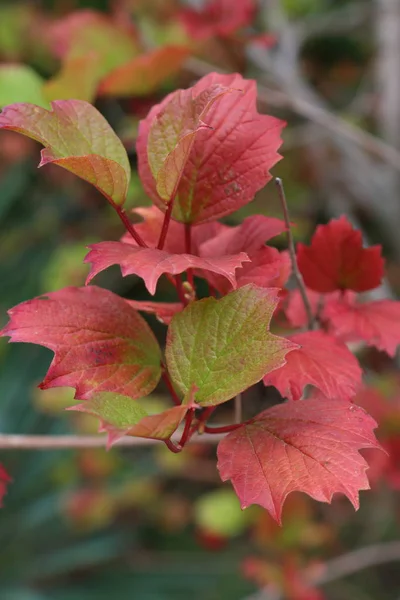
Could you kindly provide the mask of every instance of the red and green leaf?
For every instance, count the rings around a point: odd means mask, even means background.
[[[259,288],[253,285],[248,285],[218,300],[210,298],[191,303],[184,311],[174,316],[168,329],[166,353],[168,371],[176,387],[185,395],[189,392],[193,385],[197,387],[196,402],[203,406],[216,405],[226,401],[261,380],[265,374],[284,365],[286,353],[298,347],[288,340],[271,334],[269,328],[271,318],[278,301],[277,295],[278,291]]]
[[[208,127],[203,120],[215,102],[232,90],[219,84],[212,84],[197,96],[193,96],[193,87],[186,90],[179,90],[171,95],[168,101],[157,114],[150,126],[147,142],[147,156],[150,169],[156,184],[156,192],[162,200],[167,203],[174,198],[195,140],[196,134],[201,130]]]
[[[273,518],[280,523],[283,504],[288,494],[294,491],[301,491],[320,501],[331,502],[333,494],[339,492],[345,494],[357,510],[359,503],[358,491],[370,488],[366,474],[368,465],[358,451],[363,448],[380,448],[373,433],[376,423],[362,408],[344,401],[303,400],[296,403],[287,402],[268,409],[224,438],[218,445],[218,468],[223,481],[231,480],[243,508],[257,503],[268,510]]]
[[[129,436],[165,440],[170,438],[184,418],[190,406],[185,404],[168,409],[158,414],[149,414],[141,403],[129,397],[109,392],[96,393],[90,400],[67,409],[76,411],[88,413],[100,419],[100,430],[108,433],[107,447],[111,447],[117,440],[124,436]]]
[[[176,220],[187,223],[203,223],[215,220],[234,211],[250,202],[257,191],[264,187],[271,177],[268,170],[281,158],[277,152],[281,144],[280,134],[285,122],[269,116],[258,114],[256,107],[256,85],[254,81],[244,79],[239,75],[223,75],[211,73],[196,83],[190,91],[191,97],[195,100],[214,85],[242,91],[233,92],[225,95],[210,108],[206,118],[208,127],[196,134],[177,189],[172,215]],[[161,209],[165,211],[165,202],[157,191],[157,182],[153,175],[148,154],[148,146],[150,131],[158,115],[163,112],[171,101],[176,102],[180,95],[184,97],[187,92],[178,91],[166,97],[162,103],[153,107],[146,118],[140,124],[137,145],[140,177],[146,192]]]
[[[45,147],[41,152],[42,159],[39,166],[54,163],[70,171],[93,185],[113,204],[120,205],[124,203],[130,178],[130,166],[126,152],[121,142],[105,119],[92,105],[80,100],[59,100],[51,103],[52,109],[48,110],[32,104],[16,104],[5,107],[0,114],[0,129],[12,130],[23,134],[41,143]]]
[[[9,311],[10,321],[0,333],[3,336],[9,336],[12,342],[22,342],[35,343],[48,348],[56,354],[40,387],[44,389],[63,386],[76,388],[76,398],[87,399],[97,392],[109,391],[135,398],[147,395],[156,387],[161,374],[161,353],[158,343],[144,319],[123,299],[109,291],[94,286],[82,288],[66,288],[20,304]]]

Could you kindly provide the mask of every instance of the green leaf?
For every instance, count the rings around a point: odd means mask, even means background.
[[[186,395],[194,384],[198,389],[195,395],[195,402],[203,406],[216,405],[225,402],[257,382],[269,372],[284,365],[286,353],[299,347],[286,339],[273,335],[269,331],[270,320],[278,302],[278,289],[265,289],[249,284],[231,293],[219,300],[209,298],[192,303],[182,312],[174,316],[168,330],[166,354],[168,370],[176,386]]]
[[[44,81],[35,71],[28,66],[20,64],[5,64],[0,66],[0,107],[19,102],[29,102],[48,109],[49,104],[44,95],[42,90]]]
[[[95,186],[113,205],[121,205],[125,201],[130,178],[130,165],[124,146],[103,116],[88,102],[77,100],[60,100],[51,103],[51,111],[29,103],[8,105],[0,115],[0,128],[16,131],[36,140],[46,147],[41,153],[42,158],[39,167],[49,163],[57,164],[70,171]]]
[[[170,408],[157,414],[148,414],[140,400],[134,400],[123,395],[110,392],[100,392],[81,404],[66,409],[90,414],[99,418],[101,422],[100,431],[106,431],[108,435],[107,447],[109,447],[124,435],[162,440],[169,439],[184,418],[191,404],[184,404]]]

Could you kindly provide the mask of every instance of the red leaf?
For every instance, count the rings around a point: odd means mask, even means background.
[[[0,508],[3,504],[2,501],[4,497],[7,492],[7,487],[8,485],[12,480],[2,465],[0,463]]]
[[[186,27],[188,34],[192,39],[205,40],[211,37],[216,36],[227,37],[234,33],[239,29],[250,25],[253,19],[255,12],[255,5],[254,0],[242,0],[239,2],[232,3],[232,0],[209,0],[205,5],[201,11],[189,8],[181,11],[180,16],[183,23]]]
[[[348,289],[358,292],[366,291],[379,286],[383,275],[384,263],[381,253],[381,246],[375,246],[368,248],[363,248],[362,235],[360,231],[353,228],[344,215],[336,220],[332,220],[326,225],[322,225],[318,227],[312,239],[310,248],[300,243],[297,247],[297,258],[299,267],[307,287],[322,293]]]
[[[264,187],[271,177],[268,171],[280,158],[277,151],[281,143],[280,134],[284,122],[269,116],[257,114],[256,105],[256,83],[251,80],[245,80],[239,75],[223,75],[212,73],[198,81],[191,91],[192,97],[196,98],[211,86],[216,84],[243,91],[226,95],[211,108],[207,115],[207,123],[212,129],[203,130],[197,134],[182,176],[174,202],[173,217],[177,220],[189,223],[203,223],[217,219],[234,211],[251,201],[257,191]],[[183,92],[178,91],[166,97],[162,103],[153,107],[146,118],[140,124],[137,145],[140,177],[146,192],[161,209],[165,211],[165,203],[157,193],[155,180],[150,169],[147,151],[149,132],[153,122],[175,95]]]
[[[0,115],[0,129],[14,130],[33,139],[46,146],[41,152],[42,159],[39,166],[49,163],[57,164],[92,184],[113,204],[123,204],[126,197],[130,176],[130,166],[126,152],[121,142],[102,115],[91,105],[86,102],[78,100],[59,100],[51,103],[52,110],[47,110],[32,104],[15,104],[5,107]]]
[[[10,321],[0,333],[3,336],[10,336],[12,342],[26,342],[39,344],[52,350],[55,355],[48,372],[40,387],[44,389],[62,386],[70,386],[76,389],[76,398],[87,399],[97,391],[111,391],[135,398],[147,395],[156,387],[161,374],[161,352],[154,335],[142,317],[128,305],[125,300],[107,290],[93,286],[85,288],[66,288],[20,304],[9,311]]]
[[[224,256],[211,259],[204,259],[190,254],[170,254],[163,250],[148,248],[142,248],[120,242],[103,242],[89,246],[90,250],[84,261],[92,265],[87,279],[87,283],[91,281],[95,275],[112,265],[116,264],[120,265],[122,276],[134,274],[142,277],[150,294],[154,295],[159,277],[164,273],[179,274],[190,268],[209,270],[223,275],[231,282],[232,286],[236,287],[235,270],[244,262],[250,259],[243,253],[233,256]]]
[[[224,226],[219,232],[201,246],[201,256],[212,256],[234,254],[242,251],[250,254],[260,249],[268,241],[286,230],[286,225],[282,220],[271,217],[266,217],[262,215],[254,215],[246,218],[240,225],[233,227]]]
[[[149,301],[142,301],[126,300],[131,307],[136,310],[148,313],[155,314],[158,320],[163,323],[168,325],[175,314],[182,311],[184,307],[184,305],[180,303],[155,302]]]
[[[339,343],[334,337],[320,331],[311,331],[290,336],[290,340],[299,345],[300,348],[289,353],[286,358],[286,365],[266,375],[263,380],[265,385],[273,385],[278,389],[282,396],[291,400],[299,400],[303,394],[304,388],[308,385],[312,385],[320,389],[323,394],[329,398],[348,400],[356,394],[358,388],[361,384],[362,371],[357,360],[344,344]]]
[[[188,49],[182,46],[164,46],[137,57],[115,69],[104,78],[101,83],[98,91],[100,95],[125,96],[137,96],[151,94],[166,80],[176,74],[189,54]]]
[[[334,335],[348,341],[358,341],[363,340],[368,345],[387,352],[390,356],[394,356],[398,345],[400,345],[400,302],[389,300],[381,300],[364,303],[359,303],[352,297],[343,299],[331,300],[324,309],[323,316],[329,320]]]
[[[325,402],[320,400],[303,400],[296,403],[286,403],[272,407],[232,432],[218,444],[218,468],[223,481],[231,480],[243,508],[253,504],[259,504],[268,510],[274,519],[280,523],[283,504],[288,494],[294,491],[303,491],[318,501],[331,502],[334,493],[339,492],[346,494],[356,510],[359,505],[358,490],[370,489],[365,472],[369,466],[357,450],[370,447],[380,448],[373,433],[376,423],[364,410],[357,406],[344,401]]]

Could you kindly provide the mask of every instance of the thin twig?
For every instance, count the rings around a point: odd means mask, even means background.
[[[106,449],[106,437],[101,435],[26,435],[0,434],[0,449],[5,450],[45,450],[68,449],[102,448]],[[113,446],[126,447],[132,447],[151,446],[161,443],[157,440],[131,437],[126,436],[117,441]],[[200,443],[213,444],[217,443],[221,436],[204,434],[195,437],[193,441]]]
[[[296,253],[289,215],[287,203],[282,180],[279,178],[275,178],[275,182],[280,200],[282,205],[287,232],[288,246],[293,272],[305,309],[307,316],[309,329],[313,329],[314,323],[314,319],[312,309],[307,294],[306,289],[302,275],[299,270],[297,262]]]

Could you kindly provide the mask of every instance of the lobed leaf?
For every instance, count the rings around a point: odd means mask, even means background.
[[[286,359],[286,364],[282,367],[265,376],[263,380],[265,385],[272,385],[276,387],[284,398],[291,400],[300,400],[306,385],[312,385],[318,388],[327,398],[348,400],[354,397],[362,381],[362,371],[357,360],[347,347],[331,336],[321,331],[311,331],[290,336],[290,340],[299,345],[298,349],[291,352]]]
[[[87,399],[97,392],[109,391],[135,398],[147,395],[156,387],[161,374],[161,350],[152,332],[142,317],[123,299],[109,291],[94,286],[81,288],[66,288],[20,304],[9,311],[10,322],[0,331],[0,335],[12,337],[10,341],[34,343],[48,348],[56,353],[45,378],[39,386],[43,389],[64,386],[75,387],[76,398]]]
[[[323,293],[349,289],[358,292],[362,292],[375,288],[380,285],[384,270],[384,263],[381,253],[381,246],[375,246],[368,248],[363,248],[362,233],[358,230],[354,229],[346,217],[342,216],[338,219],[331,220],[327,225],[318,226],[309,247],[298,243],[297,250],[297,259],[299,268],[303,276],[306,286],[315,291]]]
[[[208,298],[192,303],[181,312],[174,316],[168,329],[166,356],[168,371],[174,383],[183,394],[187,394],[194,384],[198,388],[195,401],[202,406],[217,405],[230,399],[245,389],[261,380],[265,374],[283,365],[285,361],[285,355],[298,346],[288,340],[269,333],[269,327],[271,318],[278,301],[278,290],[257,288],[253,285],[247,285],[219,300]]]
[[[143,279],[150,294],[154,295],[159,277],[163,274],[167,273],[175,275],[183,272],[190,268],[194,268],[213,271],[226,277],[234,287],[236,286],[235,275],[235,269],[249,258],[244,252],[234,256],[224,256],[211,259],[204,259],[190,254],[171,254],[165,251],[151,248],[143,248],[120,242],[102,242],[88,246],[90,250],[84,261],[92,264],[91,269],[86,281],[88,283],[100,272],[112,265],[119,264],[123,276],[135,274]]]
[[[42,158],[39,167],[49,163],[57,164],[92,184],[113,204],[124,204],[130,178],[130,169],[128,157],[122,144],[103,116],[91,105],[86,102],[78,100],[60,100],[51,103],[52,110],[48,110],[32,104],[15,104],[5,107],[0,115],[0,129],[14,130],[39,142],[45,146],[41,153]]]
[[[241,92],[227,94],[211,107],[207,115],[207,124],[209,128],[198,132],[195,137],[178,186],[172,214],[173,218],[184,223],[204,223],[215,220],[234,211],[250,202],[254,196],[271,178],[268,171],[280,158],[277,151],[281,143],[280,134],[285,122],[268,116],[258,114],[256,107],[256,85],[254,81],[245,80],[239,75],[223,75],[211,73],[196,83],[190,90],[174,92],[165,98],[162,103],[153,107],[146,118],[140,123],[137,144],[140,177],[145,190],[154,203],[165,211],[165,201],[157,190],[157,183],[152,172],[148,150],[150,130],[157,117],[171,101],[177,103],[180,97],[185,98],[189,93],[195,100],[214,85],[240,90]]]
[[[331,502],[333,494],[337,492],[345,494],[357,510],[359,503],[358,491],[370,488],[365,471],[369,466],[358,451],[363,448],[380,448],[372,430],[378,425],[362,408],[344,401],[332,401],[331,403],[318,399],[277,405],[263,412],[251,421],[232,432],[218,444],[218,468],[223,481],[230,479],[241,502],[241,507],[245,508],[252,504],[258,504],[266,508],[273,518],[280,523],[283,503],[292,491],[303,491],[318,501]]]

